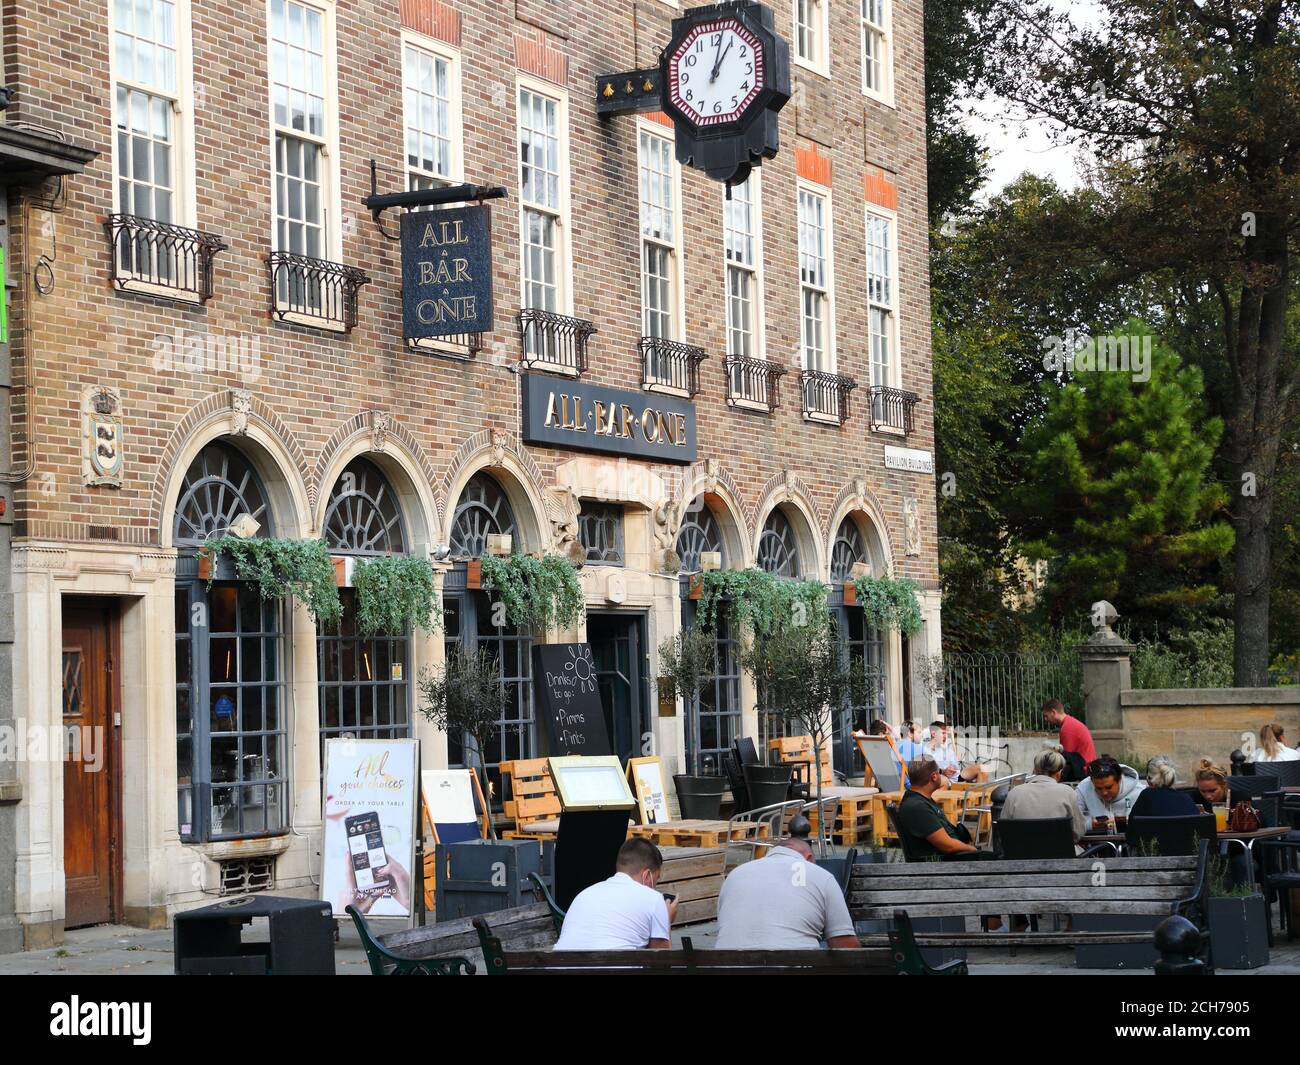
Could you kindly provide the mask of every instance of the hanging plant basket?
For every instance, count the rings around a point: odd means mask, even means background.
[[[430,633],[439,627],[442,618],[435,599],[433,566],[426,558],[410,556],[382,556],[355,560],[352,576],[352,584],[355,591],[356,626],[359,633],[366,637],[400,635],[415,627]]]
[[[574,566],[568,559],[553,555],[534,556],[513,554],[504,558],[484,555],[480,560],[482,588],[498,597],[511,624],[517,628],[542,632],[554,625],[561,628],[573,627],[585,617],[585,597]]]
[[[256,583],[263,599],[277,600],[292,596],[305,606],[317,622],[337,621],[342,612],[334,565],[323,540],[296,540],[254,537],[250,538],[223,536],[209,541],[200,552],[198,562],[200,577],[211,583],[222,555],[227,555],[233,564],[236,579]]]
[[[705,628],[714,628],[719,608],[726,609],[734,622],[747,626],[758,636],[769,635],[785,627],[823,626],[828,620],[827,606],[828,586],[816,581],[779,578],[760,569],[707,571],[700,574],[702,586],[697,616]]]
[[[854,581],[856,601],[862,607],[868,625],[881,630],[896,630],[906,637],[911,637],[920,631],[923,626],[923,620],[914,582],[908,579],[865,576]]]

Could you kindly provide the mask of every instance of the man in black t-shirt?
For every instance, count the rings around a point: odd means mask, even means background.
[[[900,833],[906,836],[906,849],[913,854],[937,857],[943,860],[976,860],[994,857],[973,847],[965,829],[950,822],[932,796],[945,782],[934,759],[912,761],[908,767],[909,789],[899,804],[896,816]]]

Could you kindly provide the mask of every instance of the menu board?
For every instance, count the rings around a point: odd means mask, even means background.
[[[627,809],[637,805],[629,789],[624,771],[616,755],[587,757],[575,756],[549,758],[548,765],[560,798],[563,811]]]
[[[411,739],[369,740],[327,739],[325,757],[321,898],[331,904],[334,915],[343,915],[346,905],[355,905],[361,912],[374,917],[408,917],[412,912],[411,886],[414,861],[417,789],[416,768],[418,741]]]
[[[642,824],[647,825],[665,823],[670,819],[664,785],[662,762],[658,757],[632,758],[627,765],[632,779],[632,786],[638,802]]]
[[[544,724],[549,754],[553,756],[578,755],[591,756],[612,754],[594,659],[587,643],[537,645],[533,647],[533,681],[538,710]]]

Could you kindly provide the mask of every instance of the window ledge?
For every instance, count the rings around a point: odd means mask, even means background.
[[[282,835],[266,837],[205,843],[197,845],[206,858],[215,862],[256,857],[275,856],[285,852],[290,848],[292,838],[287,832]]]
[[[809,422],[826,425],[836,428],[841,428],[842,424],[839,416],[820,412],[805,412],[803,416],[805,422]]]
[[[283,305],[276,303],[273,314],[274,320],[282,323],[302,326],[319,331],[343,334],[349,331],[347,325],[340,321],[330,320],[285,309]]]
[[[897,110],[897,104],[893,95],[885,95],[869,89],[865,88],[861,90],[863,98],[893,110]]]
[[[732,394],[729,400],[729,405],[735,409],[739,409],[767,414],[773,413],[768,404],[760,402],[742,398]]]
[[[531,371],[536,370],[559,376],[569,377],[576,379],[581,376],[579,370],[574,367],[543,360],[530,360],[524,359],[521,364],[524,369]]]
[[[829,64],[815,64],[809,61],[792,55],[792,62],[794,66],[801,70],[806,71],[824,79],[830,80],[830,75]]]
[[[872,432],[879,434],[899,437],[904,439],[908,435],[906,430],[898,427],[881,424],[873,424],[871,428]]]
[[[195,306],[202,306],[205,300],[196,292],[151,282],[125,274],[120,274],[113,285],[119,291],[151,296],[165,299],[175,302]]]
[[[409,350],[433,354],[464,361],[470,361],[474,359],[476,352],[481,349],[470,344],[451,342],[434,338],[406,338]]]
[[[643,390],[647,392],[660,394],[687,399],[691,399],[691,394],[688,390],[658,383],[649,383],[643,385]]]

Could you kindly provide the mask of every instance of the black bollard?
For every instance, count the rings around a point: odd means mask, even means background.
[[[1203,936],[1193,923],[1181,916],[1174,915],[1167,918],[1158,925],[1153,934],[1154,944],[1161,957],[1153,964],[1156,975],[1208,975],[1205,963],[1199,956],[1203,943]]]
[[[1231,771],[1232,775],[1239,776],[1245,773],[1244,767],[1247,761],[1246,757],[1240,749],[1236,749],[1230,754]]]

